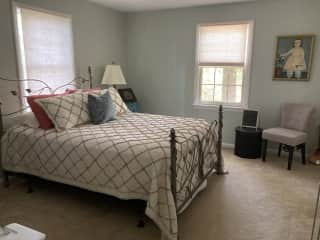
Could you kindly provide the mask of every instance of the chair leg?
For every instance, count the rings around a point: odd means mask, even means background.
[[[292,168],[292,164],[293,160],[294,150],[295,148],[291,146],[288,146],[289,153],[288,166],[288,170],[291,170]]]
[[[305,143],[301,145],[301,152],[302,162],[305,166],[306,164],[306,144]]]
[[[268,141],[264,139],[262,143],[262,161],[265,162],[266,160],[267,149]]]
[[[280,143],[279,146],[278,153],[278,157],[281,157],[282,147],[282,143]]]

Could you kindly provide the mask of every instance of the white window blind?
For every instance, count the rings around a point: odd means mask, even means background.
[[[240,23],[238,24],[208,25],[199,25],[198,30],[198,46],[197,62],[198,66],[197,83],[198,92],[196,95],[195,103],[198,104],[217,104],[215,103],[237,106],[242,106],[246,105],[247,100],[245,95],[248,83],[248,78],[249,64],[248,66],[250,25],[249,23]]]
[[[72,22],[70,17],[54,14],[44,11],[16,6],[16,24],[17,46],[19,58],[20,74],[20,78],[27,79],[39,79],[47,83],[50,87],[54,89],[70,82],[75,77],[74,70],[73,40],[72,33]],[[32,82],[24,84],[23,88],[28,88],[34,91],[39,90],[43,85],[37,82]],[[64,91],[63,87],[60,91]]]
[[[230,64],[243,65],[245,60],[246,48],[247,44],[248,24],[241,24],[237,25],[226,25],[204,26],[200,26],[199,37],[199,62],[205,64],[211,64],[215,63],[220,64]]]

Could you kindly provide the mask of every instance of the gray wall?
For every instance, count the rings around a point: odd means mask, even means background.
[[[216,109],[200,109],[192,106],[193,101],[195,50],[195,38],[196,24],[206,22],[219,22],[243,20],[255,20],[255,25],[249,106],[262,110],[261,123],[262,127],[270,127],[278,124],[280,104],[289,101],[301,101],[315,104],[319,110],[320,97],[319,92],[320,88],[319,31],[320,16],[318,12],[320,5],[320,0],[259,0],[255,3],[247,3],[189,8],[172,10],[125,14],[120,13],[83,0],[20,0],[20,2],[46,9],[73,15],[75,59],[77,74],[85,75],[88,64],[94,65],[95,71],[95,84],[97,85],[101,78],[104,66],[114,60],[122,65],[129,85],[133,87],[140,101],[142,111],[163,114],[203,117],[212,120],[217,118]],[[313,67],[312,78],[310,82],[280,82],[272,81],[272,70],[275,42],[275,36],[287,34],[302,34],[313,33],[317,36]],[[0,0],[0,70],[1,76],[17,78],[16,56],[12,23],[12,13],[9,0]],[[232,144],[234,140],[234,127],[241,122],[241,111],[226,109],[225,116],[224,141]],[[0,98],[5,100],[4,110],[8,111],[19,107],[19,101],[8,93],[7,89],[12,88],[0,82]]]
[[[125,53],[125,37],[126,15],[89,2],[86,0],[19,0],[18,2],[45,9],[72,15],[73,21],[74,43],[75,64],[76,68],[76,75],[80,75],[87,76],[87,66],[91,64],[94,68],[94,84],[98,85],[101,80],[105,65],[115,61],[121,64],[125,71],[126,58]],[[10,0],[0,0],[0,75],[9,78],[17,78],[16,54],[15,49],[14,33],[12,23],[13,20]],[[8,88],[12,89],[12,85],[5,84],[0,81],[0,98],[4,100],[4,111],[8,112],[13,110],[19,108],[19,100],[7,93]]]
[[[155,113],[201,117],[209,119],[217,119],[216,109],[201,109],[193,107],[194,75],[196,31],[196,24],[208,22],[220,22],[244,20],[255,20],[253,51],[253,58],[249,102],[249,107],[261,109],[261,126],[266,127],[275,126],[279,121],[280,104],[287,101],[312,103],[316,105],[319,112],[320,98],[320,51],[319,47],[320,19],[320,0],[258,0],[257,2],[215,6],[211,6],[129,14],[128,19],[127,53],[128,57],[128,82],[134,89],[139,99],[143,111]],[[282,82],[272,81],[272,74],[275,46],[275,39],[276,35],[297,34],[311,34],[317,34],[311,82]],[[242,112],[235,110],[226,110],[225,115],[224,142],[233,144],[234,138],[234,129],[241,121]],[[311,137],[313,145],[315,141],[314,133]],[[319,114],[316,122],[319,123]]]

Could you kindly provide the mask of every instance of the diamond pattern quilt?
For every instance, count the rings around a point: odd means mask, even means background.
[[[193,135],[199,139],[206,138],[203,142],[209,153],[215,151],[215,134],[207,135],[210,125],[206,120],[135,113],[127,113],[108,123],[97,125],[88,124],[58,132],[53,129],[49,130],[36,129],[24,126],[15,126],[7,131],[2,140],[2,167],[8,171],[26,173],[50,180],[64,183],[90,190],[115,196],[122,199],[139,199],[147,201],[146,213],[160,228],[164,237],[169,239],[176,240],[178,231],[177,222],[177,207],[182,205],[189,193],[191,193],[200,181],[196,161],[192,156],[193,143],[188,141]],[[177,183],[178,193],[176,206],[171,189],[170,168],[170,140],[169,136],[171,128],[175,128],[178,137]],[[216,159],[212,155],[206,154],[203,165],[204,171],[211,168]],[[188,173],[193,171],[192,176]]]

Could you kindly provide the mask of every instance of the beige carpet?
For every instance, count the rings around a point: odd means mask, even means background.
[[[320,175],[320,168],[310,164],[303,166],[300,162],[298,155],[293,165],[293,171],[289,172],[286,168],[287,162],[285,157],[280,159],[270,154],[267,163],[263,163],[259,160],[240,159],[234,156],[230,150],[224,150],[227,169],[231,172],[226,176],[214,176],[210,178],[208,188],[198,196],[192,204],[179,218],[180,240],[187,240],[281,240],[306,240],[310,238],[315,201]],[[36,181],[34,194],[25,194],[26,187],[24,181],[18,178],[14,178],[9,189],[0,188],[0,224],[16,222],[30,226],[47,234],[49,240],[87,240],[92,239],[107,240],[133,240],[160,239],[160,232],[149,219],[145,228],[141,229],[136,227],[138,219],[138,209],[141,209],[141,203],[134,201],[122,201],[114,198],[44,181]]]

